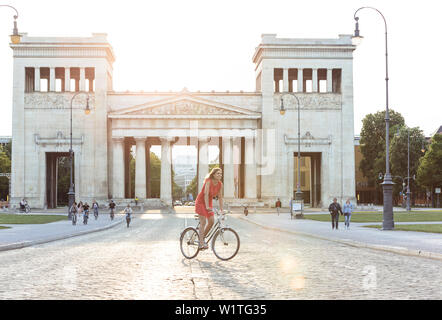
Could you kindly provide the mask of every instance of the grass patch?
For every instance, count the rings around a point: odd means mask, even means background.
[[[403,212],[394,212],[394,222],[417,222],[438,221],[442,221],[442,211],[425,211],[414,212],[412,210],[411,213]],[[383,213],[362,213],[354,212],[351,216],[351,222],[383,222]],[[330,214],[304,214],[305,219],[320,221],[331,221],[331,217]],[[340,216],[340,220],[344,221],[344,216]]]
[[[407,231],[426,232],[431,233],[442,233],[442,224],[420,224],[418,225],[396,225],[394,226],[394,230]],[[363,227],[376,228],[380,229],[383,227],[379,225],[368,225],[370,226],[365,226]]]
[[[0,214],[0,224],[42,224],[54,222],[63,220],[67,220],[67,216],[59,215],[27,215],[5,214]]]
[[[7,229],[11,227],[0,226],[0,229]]]

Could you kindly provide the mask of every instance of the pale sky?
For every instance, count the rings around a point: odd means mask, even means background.
[[[419,126],[427,136],[434,132],[442,123],[442,103],[439,97],[442,69],[439,22],[442,5],[437,0],[406,1],[312,0],[306,1],[266,0],[229,0],[217,1],[203,0],[107,1],[23,0],[9,1],[5,0],[0,3],[14,6],[19,11],[18,26],[19,32],[27,32],[29,36],[90,36],[92,32],[105,32],[116,56],[114,67],[114,90],[119,91],[170,91],[179,91],[185,87],[192,91],[255,91],[253,55],[255,48],[259,45],[262,33],[276,33],[278,37],[309,38],[337,38],[339,34],[352,34],[354,30],[354,11],[362,6],[373,6],[380,10],[386,18],[388,24],[390,107],[404,116],[406,124],[412,127]],[[374,11],[367,9],[360,11],[360,30],[365,39],[354,53],[354,120],[355,134],[359,134],[362,126],[361,121],[366,114],[385,110],[385,48],[383,19]],[[13,26],[13,10],[0,7],[0,135],[12,135],[12,51],[8,45]]]

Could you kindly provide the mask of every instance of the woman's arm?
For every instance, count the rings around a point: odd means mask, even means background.
[[[208,207],[209,205],[209,199],[210,183],[210,179],[208,179],[205,185],[204,196],[204,198],[205,206],[208,211],[212,209]]]
[[[219,204],[221,212],[223,211],[223,187],[222,184],[219,192],[218,195]],[[219,183],[221,183],[220,181]]]

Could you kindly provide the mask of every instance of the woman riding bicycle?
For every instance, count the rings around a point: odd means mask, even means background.
[[[195,211],[199,216],[200,223],[199,240],[199,247],[202,249],[207,249],[208,247],[207,243],[205,243],[204,239],[212,227],[214,223],[214,214],[213,210],[212,199],[217,196],[219,200],[219,204],[221,212],[223,211],[223,192],[221,179],[222,177],[222,170],[219,168],[213,168],[209,174],[205,177],[203,186],[201,190],[196,199],[195,206]],[[206,224],[206,218],[207,220],[207,227]]]

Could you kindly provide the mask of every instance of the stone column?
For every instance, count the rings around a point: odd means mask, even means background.
[[[288,92],[289,90],[289,76],[288,71],[290,71],[286,68],[284,68],[283,71],[283,92]]]
[[[312,69],[312,92],[318,92],[318,69]]]
[[[297,92],[303,92],[303,69],[299,68],[298,68],[297,85]]]
[[[136,157],[135,180],[135,196],[141,199],[146,199],[146,158],[145,147],[146,137],[135,137],[136,145]]]
[[[250,137],[245,137],[245,186],[244,190],[245,194],[245,198],[250,199],[257,199],[257,175],[255,155],[255,151],[254,136]]]
[[[52,67],[48,69],[50,69],[49,80],[49,86],[48,91],[54,92],[56,91],[55,84],[55,69],[56,68]]]
[[[233,153],[233,145],[230,137],[222,137],[223,157],[224,173],[223,171],[224,191],[223,193],[225,198],[229,198],[234,199],[234,176]]]
[[[172,159],[171,150],[172,152],[171,143],[172,138],[166,137],[160,137],[161,143],[161,180],[160,195],[160,199],[170,206],[172,205],[172,176],[171,163]]]
[[[39,92],[41,91],[40,84],[41,79],[40,78],[40,67],[35,67],[34,82],[34,90],[35,92]]]
[[[86,68],[82,67],[80,69],[80,76],[79,87],[79,91],[85,91],[85,69]]]
[[[125,197],[124,192],[125,177],[124,172],[124,137],[114,137],[113,140],[113,184],[112,197],[115,199],[122,199]]]
[[[327,92],[331,92],[333,91],[332,86],[332,69],[327,69]]]
[[[65,89],[64,87],[65,92],[69,92],[70,90],[70,69],[71,68],[67,67],[65,69]]]
[[[204,183],[204,179],[207,174],[208,174],[209,170],[208,157],[209,159],[208,150],[208,143],[211,139],[207,137],[200,137],[198,141],[199,141],[199,146],[198,157],[199,155],[198,164],[198,193],[201,191]]]

